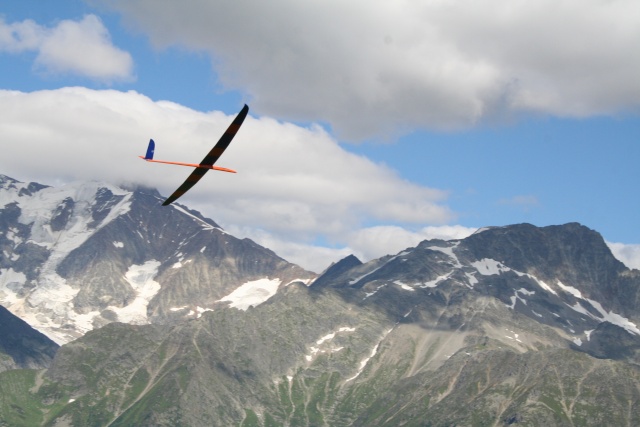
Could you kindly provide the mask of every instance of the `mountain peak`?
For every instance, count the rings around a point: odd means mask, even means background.
[[[600,296],[604,293],[610,293],[609,284],[627,269],[622,262],[616,259],[600,234],[585,226],[575,222],[562,225],[539,227],[528,224],[520,224],[501,227],[489,228],[482,232],[474,234],[463,240],[465,249],[477,259],[485,258],[490,253],[492,258],[505,264],[518,271],[530,272],[543,279],[557,277],[570,283],[580,284],[590,295]]]
[[[313,288],[318,289],[337,279],[341,275],[356,266],[362,265],[362,262],[355,256],[351,254],[328,267],[311,285]]]
[[[143,324],[150,322],[169,323],[200,315],[205,311],[224,306],[223,300],[244,285],[268,279],[269,288],[283,286],[295,280],[308,281],[316,275],[287,262],[269,250],[247,239],[238,239],[223,231],[214,221],[183,205],[161,206],[163,199],[157,191],[146,187],[126,188],[94,181],[73,183],[60,187],[45,187],[37,193],[21,194],[15,180],[5,178],[4,182],[17,188],[8,191],[0,190],[0,204],[11,207],[0,210],[0,248],[11,257],[0,259],[0,279],[6,286],[0,294],[0,302],[29,320],[31,324],[61,344],[112,321]],[[259,293],[262,287],[245,288]]]

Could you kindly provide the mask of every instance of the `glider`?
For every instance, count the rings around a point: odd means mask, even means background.
[[[166,206],[172,203],[186,192],[200,180],[204,174],[211,169],[225,172],[236,173],[234,170],[213,165],[224,152],[236,134],[248,113],[249,107],[245,104],[223,135],[203,160],[198,164],[157,160],[153,159],[155,147],[155,142],[151,139],[145,156],[138,156],[149,162],[153,162],[176,165],[187,166],[196,168],[189,176],[182,185],[175,190],[173,194],[164,201],[161,205]]]

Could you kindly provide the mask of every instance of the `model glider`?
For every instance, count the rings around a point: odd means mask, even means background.
[[[176,165],[187,166],[196,168],[179,188],[161,204],[164,206],[169,205],[185,193],[201,179],[203,175],[211,169],[225,172],[236,173],[234,170],[213,165],[224,152],[236,134],[248,113],[249,107],[245,105],[222,136],[205,158],[198,164],[157,160],[153,159],[155,147],[155,142],[151,139],[145,156],[138,156],[148,162],[152,162]]]

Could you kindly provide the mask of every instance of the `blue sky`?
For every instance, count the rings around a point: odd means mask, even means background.
[[[236,235],[250,237],[289,259],[315,271],[352,252],[364,259],[397,252],[426,238],[461,238],[478,227],[526,222],[541,226],[577,221],[600,232],[626,262],[640,267],[637,184],[640,180],[640,58],[635,54],[640,36],[640,9],[631,0],[543,1],[532,4],[502,0],[419,2],[364,1],[311,3],[290,1],[258,2],[107,0],[46,2],[27,0],[0,4],[0,98],[1,172],[20,180],[59,184],[74,180],[98,179],[152,185],[167,195],[184,180],[185,170],[136,162],[151,136],[158,142],[157,158],[197,162],[244,103],[251,105],[250,118],[219,164],[240,170],[236,178],[209,175],[180,201],[205,213]]]

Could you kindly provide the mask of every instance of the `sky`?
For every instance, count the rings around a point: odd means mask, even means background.
[[[156,159],[196,163],[206,154],[246,102],[250,115],[217,165],[238,170],[238,174],[211,172],[178,201],[215,220],[230,233],[255,240],[290,261],[316,272],[352,253],[364,261],[403,250],[427,238],[462,239],[480,227],[527,223],[542,226],[578,222],[601,233],[621,261],[640,269],[639,185],[640,177],[640,8],[635,0],[395,0],[307,1],[123,0],[0,1],[0,173],[16,179],[54,185],[87,180],[154,187],[167,197],[189,175],[187,168],[141,162],[149,138],[156,140]]]

